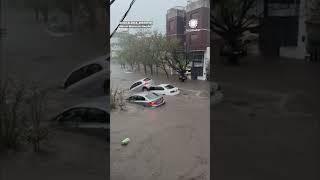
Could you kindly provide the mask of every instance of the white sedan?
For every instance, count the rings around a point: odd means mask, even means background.
[[[180,91],[177,87],[175,87],[169,84],[159,84],[161,85],[154,86],[150,86],[148,89],[148,91],[154,92],[154,93],[162,95],[177,95],[181,92]]]
[[[153,80],[147,77],[142,79],[141,79],[135,82],[130,86],[129,90],[133,92],[137,92],[149,90],[148,89],[152,84],[153,86]]]
[[[109,104],[106,102],[109,102],[109,97],[103,96],[92,100],[92,101],[76,105],[68,108],[64,110],[54,117],[51,122],[54,127],[60,127],[65,130],[68,130],[78,132],[82,132],[86,134],[96,136],[104,139],[107,134],[107,140],[110,141],[110,123]]]
[[[104,95],[109,93],[110,72],[109,65],[109,57],[103,56],[93,60],[80,65],[74,69],[68,74],[61,87],[63,88],[65,92],[79,94],[87,96],[99,96]]]

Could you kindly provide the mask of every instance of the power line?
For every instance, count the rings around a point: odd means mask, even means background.
[[[132,2],[130,4],[128,9],[125,13],[120,21],[120,22],[110,36],[111,39],[112,37],[119,27],[121,22],[123,22],[123,21],[126,17],[133,5],[136,0],[132,0]]]
[[[110,3],[111,6],[115,1],[116,0],[111,0]]]

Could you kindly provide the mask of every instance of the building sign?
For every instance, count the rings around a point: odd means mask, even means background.
[[[119,28],[151,28],[153,24],[153,22],[151,21],[122,21],[124,22],[120,22],[120,24]]]
[[[208,29],[206,29],[200,28],[202,29],[197,28],[198,26],[198,20],[196,19],[192,19],[188,22],[189,28],[185,30],[187,31],[185,32],[191,32],[204,31],[208,31]]]

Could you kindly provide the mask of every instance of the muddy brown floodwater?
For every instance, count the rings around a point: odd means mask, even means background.
[[[182,84],[170,82],[182,89],[182,93],[177,96],[165,96],[166,104],[157,108],[151,109],[132,104],[127,104],[127,111],[115,111],[111,113],[111,134],[110,153],[111,179],[114,180],[120,179],[125,180],[148,180],[152,179],[167,180],[202,179],[209,180],[209,148],[210,139],[209,98],[205,95],[201,95],[209,90],[207,82],[195,82],[202,85],[193,88],[190,80],[189,83]],[[128,88],[129,83],[142,78],[143,76],[137,73],[125,73],[120,69],[118,65],[113,64],[111,67],[111,83],[122,88]],[[121,146],[121,140],[127,137],[131,139],[130,143],[126,146]],[[153,78],[157,84],[166,80]]]

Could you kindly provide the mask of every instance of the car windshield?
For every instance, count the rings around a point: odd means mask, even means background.
[[[164,86],[168,89],[173,89],[175,87],[171,85],[169,85]]]
[[[146,94],[148,95],[144,96],[150,100],[155,99],[159,97],[160,96],[155,93],[149,93],[151,94]]]
[[[149,78],[145,78],[144,81],[150,81],[152,79]]]

